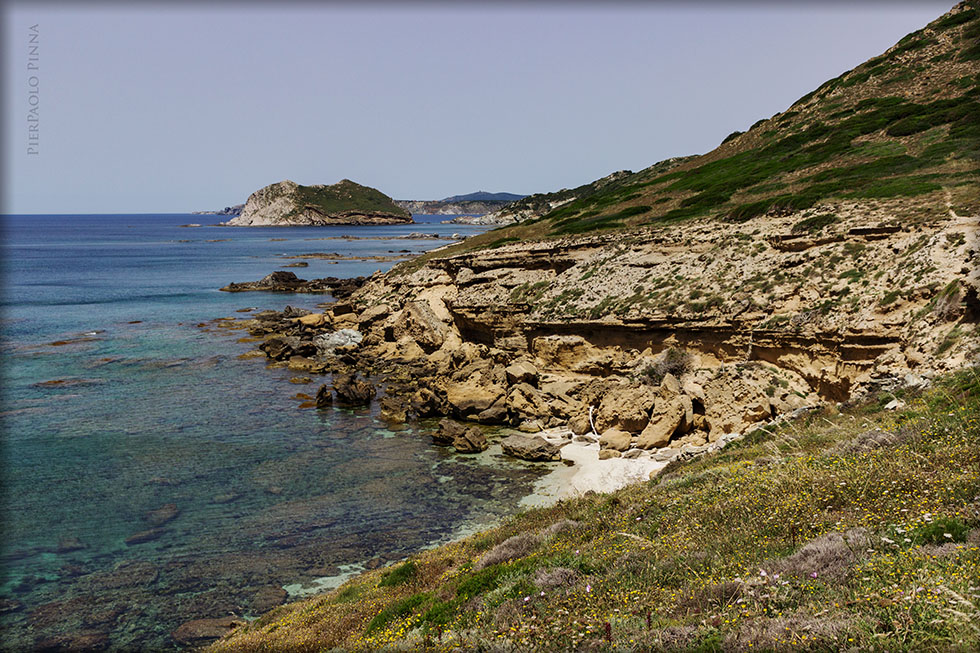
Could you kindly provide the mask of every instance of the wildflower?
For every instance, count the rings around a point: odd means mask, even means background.
[[[591,592],[591,584],[587,584],[586,588],[586,592]]]

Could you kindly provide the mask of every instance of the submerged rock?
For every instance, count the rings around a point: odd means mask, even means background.
[[[223,618],[199,619],[185,622],[172,632],[171,636],[179,643],[186,646],[199,646],[220,638],[226,635],[236,628],[244,624],[244,622],[234,617],[221,617]]]
[[[151,526],[158,527],[176,518],[181,513],[176,504],[169,503],[147,513],[144,518]]]
[[[477,453],[486,450],[489,446],[487,439],[478,427],[470,427],[455,437],[452,443],[457,453]]]

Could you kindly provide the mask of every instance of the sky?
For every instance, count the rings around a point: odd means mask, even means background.
[[[434,199],[481,190],[527,194],[577,186],[622,169],[637,171],[668,157],[709,152],[728,134],[781,111],[825,81],[878,54],[949,9],[954,1],[858,2],[646,2],[344,3],[91,3],[83,2],[8,2],[2,7],[3,213],[174,213],[213,209],[244,202],[252,191],[285,178],[306,185],[352,179],[399,199]]]

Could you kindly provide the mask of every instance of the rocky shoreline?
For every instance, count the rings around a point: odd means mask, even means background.
[[[524,459],[559,460],[562,447],[536,434],[552,429],[567,429],[564,440],[598,444],[596,458],[667,461],[712,450],[786,415],[903,385],[924,385],[932,375],[957,366],[976,349],[975,334],[954,329],[961,339],[942,345],[951,325],[976,313],[976,271],[965,262],[976,247],[975,219],[961,217],[902,227],[882,223],[879,216],[853,213],[816,237],[788,230],[800,216],[774,216],[767,225],[698,225],[633,233],[628,249],[609,236],[588,236],[470,251],[358,280],[359,289],[317,313],[266,311],[238,323],[261,342],[262,355],[298,371],[335,375],[332,387],[321,387],[320,401],[335,393],[341,402],[354,384],[376,385],[383,420],[395,423],[433,417],[520,430],[504,451]],[[909,269],[896,262],[895,251],[920,251],[943,266],[921,264],[920,281],[933,291],[910,295],[902,302],[890,302],[887,287]],[[863,275],[843,264],[839,282],[824,271],[825,288],[815,284],[803,261],[843,259],[849,251],[880,270],[873,283],[852,284]],[[841,295],[840,286],[851,290],[850,305],[834,313],[812,310],[824,293]],[[741,278],[754,280],[774,270],[781,284],[767,286],[765,311]],[[484,445],[438,432],[433,439],[465,453]],[[739,266],[704,256],[721,246],[742,254]],[[661,302],[650,303],[636,291],[659,281]],[[688,302],[671,301],[671,288],[683,287]],[[941,359],[927,356],[937,345],[947,350]]]

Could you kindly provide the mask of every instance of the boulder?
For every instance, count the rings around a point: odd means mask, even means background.
[[[501,442],[504,453],[522,459],[532,461],[552,461],[560,459],[560,446],[549,443],[543,438],[539,436],[511,435]]]
[[[404,308],[392,317],[386,333],[387,339],[396,341],[408,336],[413,340],[428,354],[437,350],[444,342],[448,329],[446,323],[439,319],[428,302],[408,302]]]
[[[592,432],[592,428],[587,414],[581,413],[571,418],[568,423],[568,428],[576,435],[583,435]]]
[[[268,357],[274,360],[287,360],[290,356],[298,354],[296,350],[299,345],[299,339],[295,337],[274,336],[259,345],[259,349],[265,352]]]
[[[625,451],[630,448],[631,440],[631,436],[629,432],[614,428],[610,428],[603,432],[599,439],[600,449],[610,449],[618,451]]]
[[[484,434],[476,427],[471,427],[458,434],[453,440],[452,445],[458,453],[468,454],[471,453],[478,453],[487,449],[489,444]]]
[[[630,386],[613,389],[605,394],[594,417],[596,429],[601,433],[611,428],[615,428],[632,433],[639,433],[646,427],[649,420],[650,410],[654,403],[655,398],[651,388],[644,386]]]
[[[638,446],[643,449],[647,449],[664,447],[681,427],[685,417],[684,405],[677,397],[658,401],[648,424],[639,436]]]
[[[411,404],[413,410],[419,418],[434,417],[445,413],[443,402],[435,392],[426,387],[422,387],[417,392],[412,399]]]
[[[522,384],[537,385],[538,375],[537,369],[528,361],[517,361],[504,369],[508,383],[512,385]]]
[[[508,410],[514,422],[519,423],[523,421],[538,419],[548,420],[553,412],[545,395],[532,386],[526,383],[521,383],[512,387],[508,393],[506,401]]]
[[[442,419],[438,424],[436,430],[432,432],[432,438],[434,443],[438,445],[449,446],[453,445],[456,439],[462,436],[465,431],[467,430],[465,426],[453,420],[447,419]]]
[[[524,433],[539,433],[545,429],[539,420],[529,420],[520,423],[517,428],[520,431]]]
[[[357,378],[351,374],[341,374],[334,378],[333,383],[333,388],[336,392],[338,402],[354,406],[361,406],[369,404],[376,394],[376,389],[374,385],[367,381]]]
[[[395,397],[387,395],[380,399],[380,418],[387,422],[397,424],[404,423],[408,417],[408,400],[402,397]]]
[[[601,449],[598,453],[598,460],[605,460],[613,458],[617,458],[622,456],[621,452],[613,449]]]
[[[475,373],[465,381],[449,383],[445,391],[446,395],[446,400],[457,416],[464,418],[477,415],[488,409],[505,396],[506,388],[494,382],[491,374],[484,371]]]

